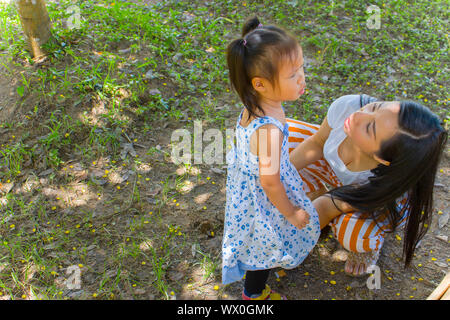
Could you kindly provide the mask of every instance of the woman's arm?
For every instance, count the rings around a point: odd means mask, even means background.
[[[314,163],[314,162],[323,158],[323,148],[325,143],[328,138],[332,128],[328,125],[327,117],[325,117],[318,131],[313,135],[298,145],[290,154],[290,160],[297,170],[304,168],[310,164]]]
[[[321,229],[328,225],[332,220],[341,214],[351,212],[356,210],[345,202],[334,198],[334,202],[330,195],[323,195],[314,200],[313,204],[317,211],[319,216],[320,225]]]

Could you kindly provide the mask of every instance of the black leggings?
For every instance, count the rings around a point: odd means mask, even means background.
[[[245,293],[249,296],[256,294],[261,294],[264,289],[265,289],[266,283],[268,279],[270,271],[270,269],[266,270],[265,270],[246,271],[246,273],[244,285],[244,289]]]

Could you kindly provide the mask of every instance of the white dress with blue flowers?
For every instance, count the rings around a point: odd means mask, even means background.
[[[222,246],[222,282],[226,284],[241,280],[247,270],[260,270],[281,267],[287,269],[293,268],[302,263],[317,242],[320,234],[320,225],[317,212],[303,190],[303,182],[295,168],[289,160],[288,143],[288,124],[282,125],[277,119],[266,116],[255,119],[245,128],[240,125],[242,111],[236,126],[236,143],[227,155],[228,168],[227,173],[226,204],[223,241]],[[307,211],[310,216],[308,225],[301,230],[290,224],[281,212],[271,203],[260,184],[259,173],[258,157],[250,152],[250,137],[260,126],[271,124],[279,128],[283,134],[280,162],[280,178],[289,199],[293,204]]]

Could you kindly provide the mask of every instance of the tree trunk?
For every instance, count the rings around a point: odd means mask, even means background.
[[[27,40],[28,47],[35,59],[45,54],[41,47],[44,44],[51,38],[51,25],[48,13],[45,4],[45,0],[16,0],[20,20]]]

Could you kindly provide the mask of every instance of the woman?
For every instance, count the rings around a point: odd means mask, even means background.
[[[433,186],[439,160],[447,139],[447,133],[440,124],[439,118],[427,108],[410,101],[379,101],[366,95],[347,95],[333,101],[321,126],[313,125],[299,121],[288,119],[289,129],[290,159],[299,172],[305,183],[308,195],[313,199],[326,192],[325,183],[335,188],[327,192],[332,199],[342,200],[358,211],[341,214],[331,222],[333,232],[343,247],[350,251],[345,267],[345,272],[357,275],[364,274],[368,266],[376,263],[386,234],[405,224],[403,253],[406,267],[410,263],[416,246],[427,230],[425,226],[431,222]],[[329,222],[325,215],[321,220],[321,228],[325,227]]]

